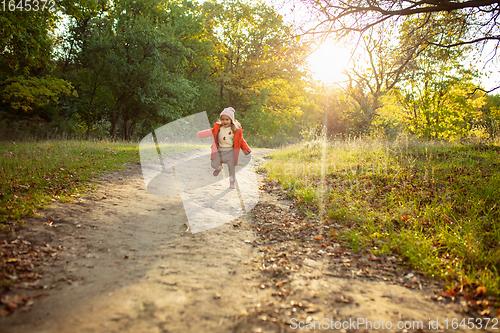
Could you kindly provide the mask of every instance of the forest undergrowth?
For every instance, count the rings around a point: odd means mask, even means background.
[[[410,267],[424,273],[431,278],[439,278],[445,281],[447,297],[463,296],[466,300],[482,295],[488,295],[498,300],[500,295],[500,206],[500,146],[496,144],[455,143],[415,141],[404,138],[393,142],[379,140],[353,139],[341,141],[311,140],[274,153],[271,160],[263,167],[267,172],[268,180],[279,182],[289,197],[297,200],[305,213],[330,221],[340,222],[346,226],[341,232],[335,231],[329,236],[347,241],[354,250],[368,249],[375,255],[398,255]]]

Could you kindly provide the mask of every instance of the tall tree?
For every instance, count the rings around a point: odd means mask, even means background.
[[[435,43],[447,43],[453,41],[460,32],[454,29],[448,30],[451,21],[462,19],[454,14],[438,14],[432,13],[419,15],[406,19],[402,22],[387,21],[366,31],[358,43],[358,48],[362,51],[359,56],[353,58],[353,64],[346,72],[348,79],[346,93],[357,102],[358,108],[349,116],[352,129],[358,133],[364,133],[370,130],[372,123],[378,116],[378,109],[382,106],[381,99],[384,95],[394,89],[412,86],[412,81],[429,82],[435,72],[455,71],[456,67],[448,65],[444,66],[444,59],[454,59],[454,65],[464,60],[465,47],[450,49],[436,47]],[[433,66],[429,67],[428,64],[441,64],[442,66]],[[466,72],[462,71],[453,74],[461,73],[467,76]],[[478,86],[471,86],[473,90]]]
[[[90,18],[85,27],[82,41],[79,48],[78,61],[83,65],[78,74],[83,84],[81,88],[87,92],[88,99],[84,118],[91,119],[94,111],[102,113],[109,121],[109,135],[115,138],[119,130],[124,139],[130,139],[137,127],[137,123],[147,118],[162,122],[176,119],[190,110],[197,94],[196,85],[188,79],[188,70],[192,56],[196,52],[185,42],[196,43],[189,39],[190,31],[199,29],[200,25],[194,21],[189,9],[190,3],[163,2],[152,0],[144,0],[140,2],[128,0],[116,1],[106,14]],[[94,102],[103,99],[97,96],[108,93],[107,99],[113,103],[106,109],[96,110]]]
[[[388,21],[423,16],[429,17],[435,14],[451,18],[448,22],[441,21],[441,26],[449,31],[454,30],[453,39],[438,41],[432,38],[426,42],[436,46],[446,48],[475,44],[484,47],[485,42],[491,41],[497,44],[493,55],[496,55],[496,50],[500,44],[500,27],[498,21],[500,13],[500,4],[495,0],[456,0],[444,1],[424,0],[420,1],[398,0],[371,1],[367,0],[340,1],[318,0],[301,0],[305,5],[316,14],[317,20],[312,28],[307,27],[305,33],[324,33],[333,34],[337,37],[341,38],[354,33],[363,33]],[[423,28],[433,25],[433,21],[423,21]]]
[[[55,13],[47,10],[43,11],[20,11],[16,10],[12,11],[3,11],[0,17],[0,25],[3,27],[0,30],[0,48],[1,52],[0,63],[0,80],[17,75],[30,75],[39,77],[47,73],[51,58],[51,54],[53,49],[53,35],[58,17]]]
[[[57,104],[61,95],[73,93],[72,85],[65,80],[55,77],[52,72],[54,68],[53,57],[56,24],[59,18],[55,11],[36,9],[37,4],[21,3],[16,3],[16,6],[22,5],[24,9],[30,8],[30,10],[21,10],[17,7],[13,10],[5,10],[0,17],[1,28],[0,35],[0,107],[9,118],[14,119],[36,116],[43,119],[50,120],[57,116],[57,109],[47,107]],[[13,4],[6,2],[7,7]]]
[[[299,69],[305,59],[305,47],[291,36],[291,28],[284,23],[281,16],[276,13],[273,8],[262,3],[247,3],[237,0],[223,2],[209,1],[203,2],[203,9],[207,16],[215,37],[214,41],[217,51],[217,78],[220,106],[231,105],[244,114],[254,106],[260,99],[261,92],[269,83],[265,82],[276,80],[299,81],[302,74]]]
[[[405,80],[408,69],[414,65],[415,58],[427,48],[422,39],[415,36],[411,39],[404,33],[400,35],[400,40],[393,38],[394,25],[391,21],[385,25],[377,26],[366,33],[357,45],[362,52],[357,56],[353,57],[352,65],[344,71],[348,79],[344,90],[359,106],[350,116],[351,130],[359,134],[368,131],[373,121],[377,116],[377,111],[381,106],[380,98],[391,90],[395,88]]]

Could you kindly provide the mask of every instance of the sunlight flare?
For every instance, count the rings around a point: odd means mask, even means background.
[[[310,55],[308,61],[310,65],[310,69],[313,75],[313,78],[327,84],[339,84],[346,81],[347,77],[342,73],[346,67],[347,67],[351,57],[350,51],[337,45],[331,41],[326,41],[314,52]]]

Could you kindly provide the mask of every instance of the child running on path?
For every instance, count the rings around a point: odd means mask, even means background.
[[[215,169],[213,173],[214,176],[218,176],[222,168],[222,163],[226,163],[228,166],[230,177],[230,188],[235,189],[235,167],[238,163],[239,150],[242,149],[245,155],[251,154],[251,150],[243,137],[241,125],[234,117],[235,110],[231,107],[227,107],[221,113],[218,122],[214,123],[214,128],[198,132],[198,137],[200,138],[213,137],[211,152],[211,166]]]

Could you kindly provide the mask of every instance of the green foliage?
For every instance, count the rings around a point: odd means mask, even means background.
[[[287,80],[283,79],[277,79],[268,81],[265,87],[261,90],[259,95],[253,96],[250,108],[245,112],[245,116],[241,122],[244,128],[248,128],[252,132],[271,138],[282,133],[286,133],[291,136],[298,136],[300,130],[299,121],[310,123],[307,119],[311,115],[304,112],[317,112],[312,104],[304,99],[306,98],[297,87]]]
[[[412,81],[412,93],[408,94],[404,102],[406,114],[407,130],[411,133],[426,139],[435,139],[454,140],[476,136],[482,137],[483,135],[477,125],[481,116],[480,109],[484,103],[484,98],[480,94],[472,95],[476,86],[473,82],[474,78],[470,72],[462,71],[462,76],[455,76],[443,74],[436,77],[428,78],[424,83]]]
[[[460,13],[425,13],[394,21],[390,20],[366,31],[360,40],[357,47],[363,49],[364,54],[354,55],[351,68],[346,72],[348,83],[343,89],[348,98],[343,97],[341,93],[330,91],[326,92],[327,109],[334,109],[327,113],[329,133],[389,137],[396,137],[403,132],[414,134],[427,139],[437,139],[452,140],[471,137],[484,137],[484,125],[481,120],[480,108],[484,100],[480,93],[476,93],[478,74],[472,70],[465,70],[462,64],[468,51],[467,47],[453,48],[439,48],[436,44],[452,44],[464,36],[464,26],[466,18]]]
[[[18,128],[41,121],[58,122],[57,127],[70,130],[71,135],[90,137],[120,137],[127,140],[149,133],[152,129],[184,116],[201,111],[208,111],[210,118],[215,118],[223,107],[232,106],[236,108],[238,120],[262,142],[297,135],[303,122],[311,122],[303,110],[314,110],[304,91],[307,84],[300,69],[308,46],[291,36],[292,27],[286,25],[272,7],[259,3],[236,1],[222,2],[208,1],[201,4],[185,0],[171,1],[149,0],[93,0],[77,1],[61,0],[57,5],[57,12],[23,12],[23,16],[8,11],[0,19],[3,26],[8,28],[0,33],[0,47],[4,50],[0,63],[0,80],[3,84],[0,122],[14,121],[19,124]],[[67,94],[73,86],[79,97]]]
[[[394,139],[396,138],[405,131],[404,114],[402,106],[400,102],[402,97],[399,90],[393,89],[380,98],[381,107],[378,110],[378,117],[371,123],[370,134],[375,137],[381,138]]]
[[[348,85],[343,91],[316,87],[306,77],[305,61],[310,51],[310,41],[292,36],[294,28],[286,23],[274,8],[263,3],[243,0],[191,2],[187,0],[166,1],[154,0],[90,0],[78,1],[62,0],[57,3],[57,11],[6,12],[1,15],[0,49],[1,123],[16,122],[16,129],[35,123],[38,129],[58,128],[77,136],[135,139],[168,122],[201,111],[207,111],[213,121],[224,107],[233,106],[242,124],[258,145],[291,142],[304,129],[326,123],[328,135],[374,135],[395,137],[404,130],[425,138],[455,139],[474,136],[494,139],[500,127],[494,106],[482,106],[484,95],[468,96],[474,88],[475,73],[458,67],[468,48],[435,48],[436,44],[451,44],[467,37],[468,17],[458,12],[413,15],[398,21],[386,21],[383,25],[365,32],[360,45],[368,53],[352,59]]]
[[[231,105],[236,109],[244,127],[263,135],[271,135],[276,132],[287,133],[293,130],[298,131],[295,127],[302,113],[301,105],[307,104],[302,89],[306,84],[302,80],[303,73],[299,70],[307,48],[291,36],[291,27],[287,26],[273,8],[262,3],[248,3],[240,1],[229,1],[223,2],[207,1],[202,4],[202,9],[214,37],[213,41],[215,50],[214,59],[219,96],[219,108]]]
[[[468,50],[464,47],[460,48],[438,48],[434,44],[451,44],[462,38],[465,32],[463,23],[466,18],[460,13],[435,13],[418,15],[406,19],[400,30],[402,44],[411,44],[418,40],[421,44],[417,57],[411,60],[407,70],[404,74],[405,80],[400,86],[400,103],[404,108],[404,120],[408,132],[426,139],[435,139],[454,140],[484,135],[479,127],[480,109],[484,102],[482,94],[476,93],[478,74],[473,70],[466,70],[463,65],[463,61]]]
[[[57,18],[56,14],[47,10],[43,11],[2,11],[2,15],[0,15],[0,25],[2,28],[0,32],[0,50],[2,50],[2,56],[0,59],[0,80],[3,80],[12,75],[29,74],[44,74],[46,67],[50,65],[51,55],[53,44],[53,39],[51,35],[54,31]]]
[[[106,15],[97,15],[86,21],[84,33],[87,37],[76,55],[84,66],[74,79],[82,83],[80,87],[84,99],[79,104],[79,113],[88,132],[96,122],[104,118],[110,123],[110,136],[115,137],[119,130],[124,139],[130,139],[134,133],[137,124],[146,120],[161,124],[180,117],[192,109],[197,92],[196,86],[188,77],[188,70],[192,63],[197,46],[203,42],[198,40],[202,26],[195,21],[191,3],[162,3],[152,0],[138,2],[123,0],[115,3],[114,7],[109,9]],[[82,22],[75,20],[72,25],[73,37],[76,41],[81,33]]]
[[[355,133],[357,128],[356,124],[359,124],[356,112],[359,108],[354,100],[344,93],[341,89],[328,87],[320,87],[315,89],[311,99],[312,103],[309,105],[308,112],[304,115],[306,119],[304,122],[304,130],[321,126],[326,126],[326,133],[328,137],[339,136],[346,136],[354,132]]]
[[[485,100],[486,102],[481,109],[481,123],[484,127],[489,139],[493,140],[500,136],[500,95],[486,95]]]
[[[61,94],[68,95],[78,96],[70,83],[64,80],[46,76],[41,78],[33,77],[18,76],[5,80],[4,83],[5,87],[3,91],[3,103],[8,103],[15,110],[31,111],[35,108],[46,106],[51,102],[57,103]]]

